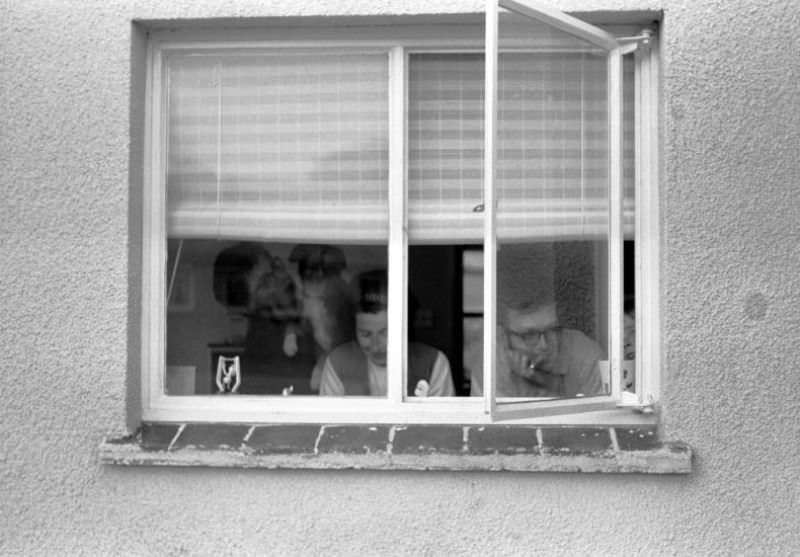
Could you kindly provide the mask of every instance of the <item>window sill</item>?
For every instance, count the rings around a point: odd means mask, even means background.
[[[179,424],[147,423],[131,436],[104,441],[99,449],[102,463],[126,466],[147,465],[282,469],[346,469],[555,472],[686,474],[691,473],[692,451],[684,442],[661,442],[654,427],[542,427],[523,425],[284,425]]]

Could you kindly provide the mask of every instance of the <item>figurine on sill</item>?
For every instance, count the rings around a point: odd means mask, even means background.
[[[228,357],[219,356],[216,375],[216,384],[218,388],[218,393],[229,393],[233,394],[238,393],[241,383],[241,369],[239,356]]]

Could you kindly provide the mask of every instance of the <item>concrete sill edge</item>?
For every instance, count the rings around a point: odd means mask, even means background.
[[[185,424],[145,423],[131,435],[103,441],[99,450],[101,463],[122,466],[176,466],[280,469],[335,469],[555,472],[677,474],[691,474],[692,450],[687,444],[677,441],[667,442],[660,440],[655,427],[545,427],[524,425],[432,425],[246,424]]]

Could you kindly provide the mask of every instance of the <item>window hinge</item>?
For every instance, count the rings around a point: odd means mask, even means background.
[[[649,48],[654,34],[653,30],[649,28],[644,28],[639,34],[625,37],[618,37],[617,40],[623,44],[623,54],[627,54],[633,52],[639,48]]]

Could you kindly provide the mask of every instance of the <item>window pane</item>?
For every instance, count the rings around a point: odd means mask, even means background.
[[[411,55],[409,60],[408,193],[409,238],[412,243],[470,243],[483,242],[483,215],[477,211],[483,201],[483,104],[484,74],[483,53],[427,53]]]
[[[636,392],[636,307],[636,281],[635,268],[636,246],[633,219],[629,217],[625,222],[625,237],[623,255],[624,274],[623,278],[624,296],[623,319],[623,353],[622,390]],[[636,179],[635,156],[636,130],[635,121],[636,100],[635,89],[635,68],[634,53],[623,57],[623,204],[626,216],[633,214],[636,202]]]
[[[483,257],[483,250],[479,248],[467,248],[462,252],[463,287],[463,374],[471,395],[478,396],[482,393],[483,373],[483,333],[484,317],[483,290],[484,286],[483,275],[484,270]]]
[[[608,273],[609,157],[606,53],[575,37],[520,16],[503,13],[500,22],[500,51],[498,63],[497,172],[496,178],[498,263],[497,272],[498,308],[497,397],[566,397],[604,393],[600,362],[607,358],[608,318]]]
[[[421,345],[435,347],[447,359],[451,379],[433,381],[431,395],[469,395],[470,372],[474,364],[470,359],[481,351],[466,351],[465,325],[470,316],[465,311],[462,292],[470,294],[474,306],[483,303],[474,297],[474,273],[467,273],[462,256],[466,244],[481,246],[483,239],[483,215],[480,211],[483,195],[483,53],[426,53],[411,55],[409,61],[408,184],[409,254],[409,350]],[[417,372],[409,365],[409,374]]]
[[[386,246],[297,244],[201,239],[170,239],[167,272],[168,298],[167,329],[167,393],[172,395],[207,394],[224,390],[232,390],[237,380],[239,394],[316,394],[319,390],[325,358],[332,349],[355,339],[354,302],[354,277],[367,270],[386,267]],[[341,377],[342,384],[351,385],[350,378]]]
[[[605,358],[608,335],[607,283],[608,171],[607,73],[605,53],[577,38],[515,16],[503,15],[499,72],[497,219],[500,250],[499,301],[513,305],[541,300],[561,305],[569,337],[586,338],[592,357]],[[411,276],[419,279],[414,288],[425,289],[424,281],[439,281],[442,275],[415,271],[414,244],[460,245],[482,243],[483,117],[483,53],[415,53],[409,59],[409,156],[408,203]],[[633,239],[633,145],[632,64],[626,62],[624,179],[626,193],[624,215],[626,238]],[[481,362],[471,360],[481,353],[468,345],[468,319],[476,320],[465,307],[461,327],[461,350],[451,356],[455,384],[483,368]],[[475,283],[475,275],[463,274],[460,285],[465,294]],[[531,394],[531,389],[501,388],[500,395]]]
[[[319,392],[326,355],[335,347],[355,338],[353,279],[359,272],[387,266],[388,218],[388,54],[312,50],[245,49],[169,54],[164,69],[168,246],[167,389],[170,395],[232,391],[244,394],[310,394]],[[190,310],[175,303],[185,294],[180,269],[191,269],[194,303]]]

